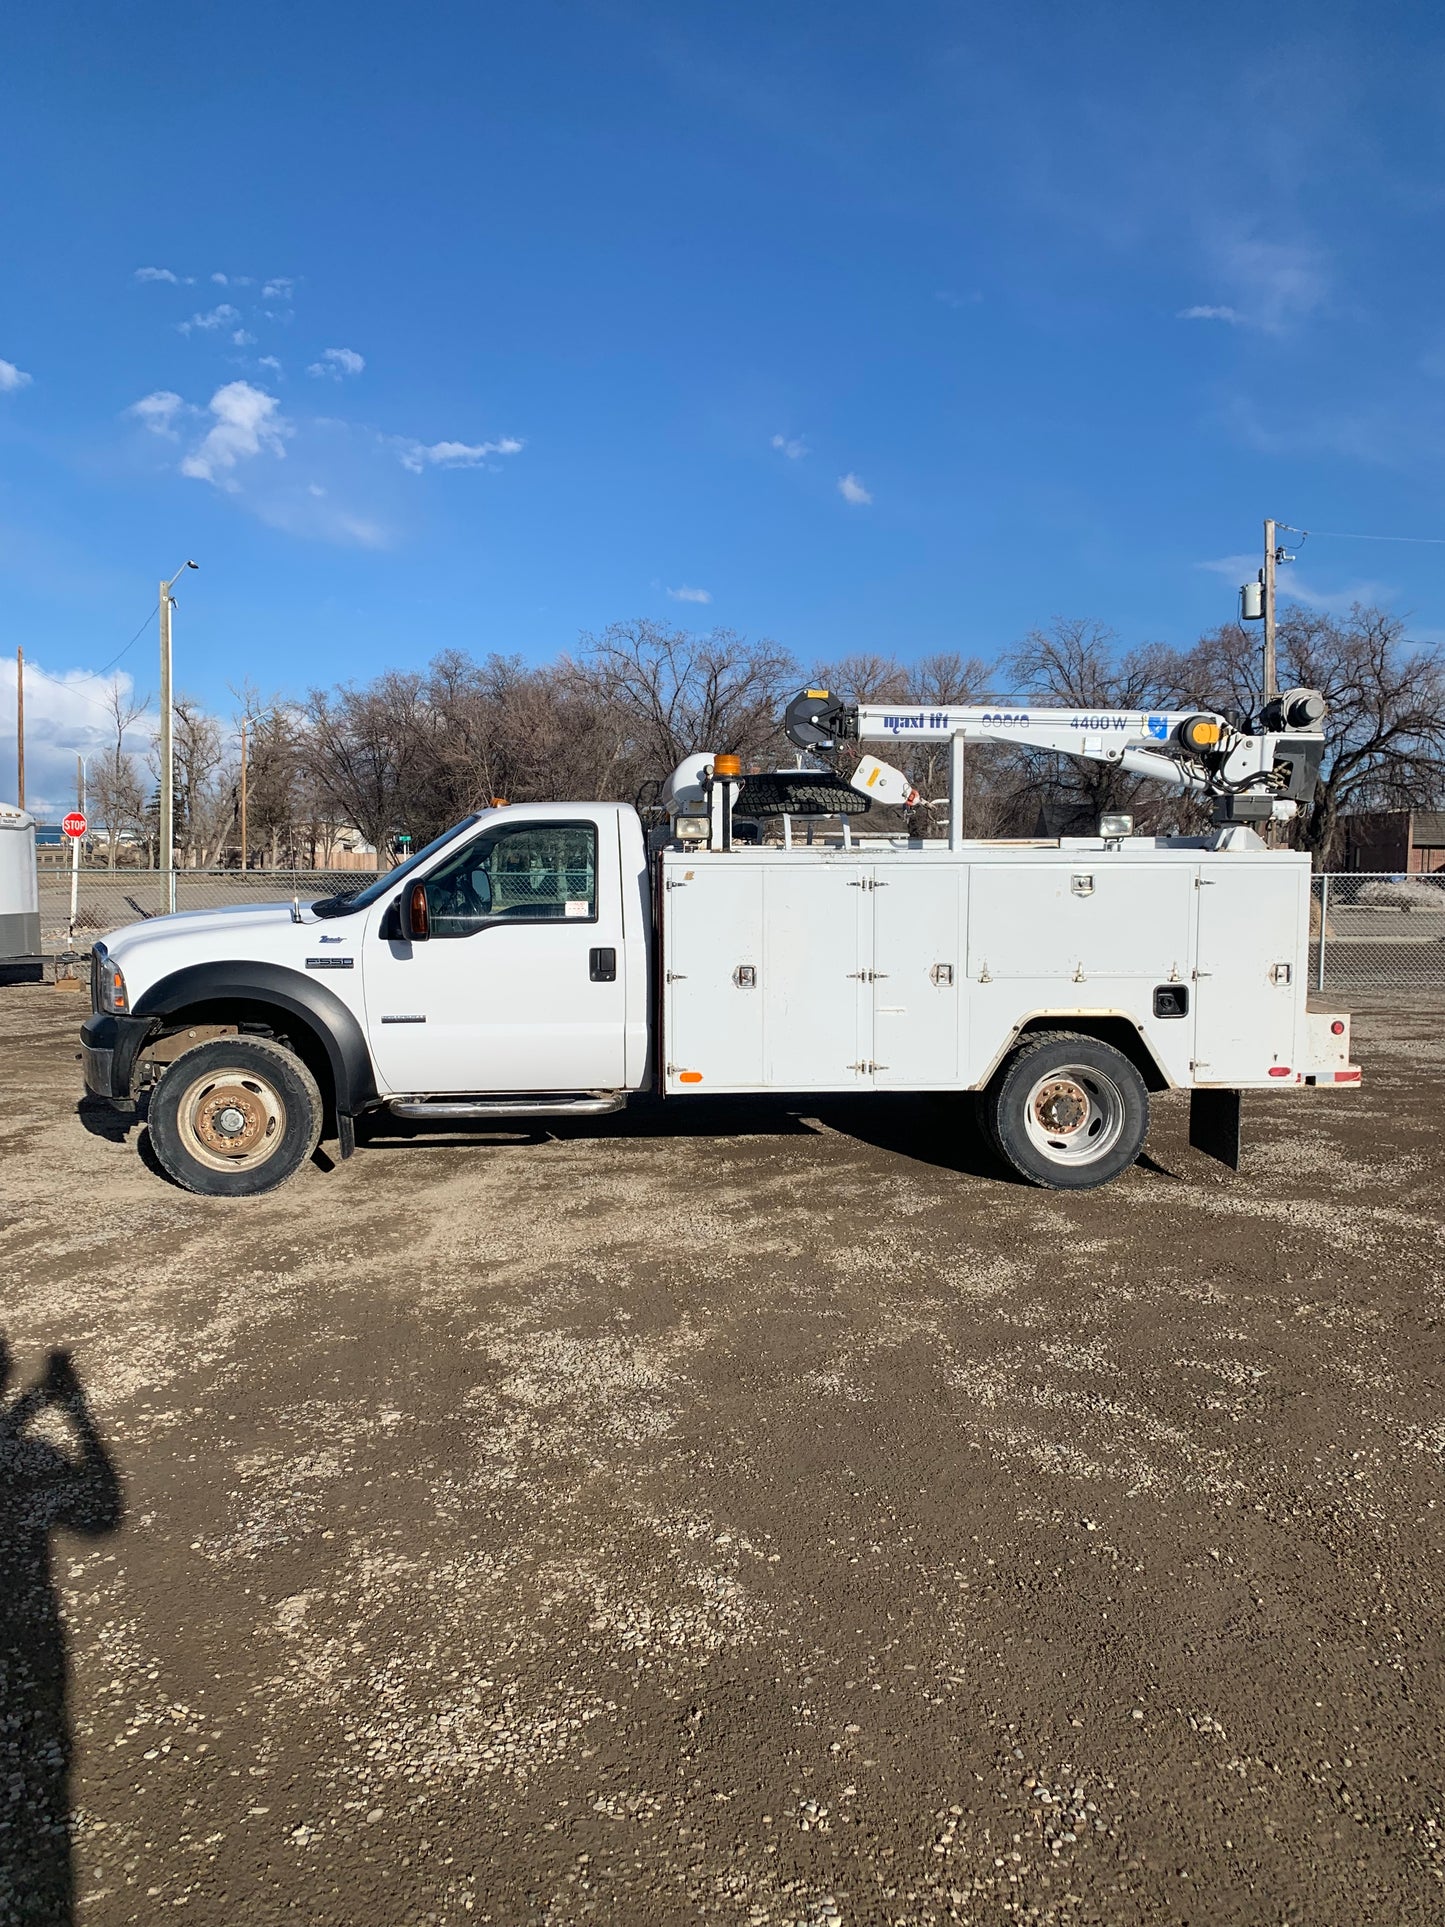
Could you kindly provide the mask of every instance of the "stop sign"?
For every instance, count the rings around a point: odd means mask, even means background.
[[[88,823],[86,816],[81,811],[72,811],[64,817],[61,827],[66,836],[78,840],[84,837],[87,831]]]

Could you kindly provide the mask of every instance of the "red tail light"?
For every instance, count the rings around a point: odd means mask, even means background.
[[[1292,1074],[1289,1067],[1281,1066],[1271,1066],[1268,1073],[1272,1077],[1286,1077]]]

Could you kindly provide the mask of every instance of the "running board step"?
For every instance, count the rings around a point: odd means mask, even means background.
[[[478,1120],[520,1117],[585,1116],[605,1115],[623,1110],[626,1100],[624,1093],[554,1097],[505,1097],[465,1100],[390,1099],[386,1107],[392,1115],[409,1119]]]

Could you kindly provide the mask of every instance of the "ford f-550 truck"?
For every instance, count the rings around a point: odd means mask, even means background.
[[[649,835],[635,809],[618,803],[533,803],[480,810],[353,895],[163,917],[131,925],[96,946],[82,1056],[87,1090],[145,1118],[159,1163],[183,1187],[220,1196],[269,1192],[302,1168],[329,1124],[349,1157],[357,1118],[369,1112],[474,1121],[606,1112],[647,1091],[670,1103],[709,1093],[973,1092],[998,1153],[1024,1179],[1061,1189],[1100,1185],[1132,1163],[1145,1141],[1151,1092],[1190,1089],[1195,1142],[1237,1163],[1240,1092],[1358,1081],[1345,1016],[1308,1012],[1309,860],[1265,845],[1250,826],[1293,806],[1319,763],[1318,708],[1299,700],[1262,734],[1241,734],[1208,713],[860,710],[810,690],[789,708],[789,733],[815,760],[794,770],[744,776],[734,756],[699,754],[679,766],[664,791],[665,820]],[[1106,820],[1098,836],[1013,843],[967,841],[961,834],[959,766],[967,741],[1022,741],[1115,762],[1215,798],[1219,828],[1199,837],[1152,838]],[[866,756],[847,780],[816,762],[844,740],[949,741],[954,778],[947,837],[861,833],[854,814],[875,797],[918,803],[901,772]]]

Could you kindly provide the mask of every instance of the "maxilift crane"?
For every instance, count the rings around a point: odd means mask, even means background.
[[[1212,800],[1216,823],[1226,830],[1293,815],[1299,803],[1311,797],[1323,752],[1324,699],[1315,691],[1294,688],[1265,706],[1256,732],[1241,731],[1215,712],[846,703],[823,689],[808,689],[791,700],[784,719],[787,736],[800,749],[824,755],[846,742],[946,743],[950,744],[949,843],[955,849],[962,844],[962,763],[966,745],[999,742],[1111,764]],[[902,772],[865,756],[850,782],[880,801],[910,806],[920,800]]]

